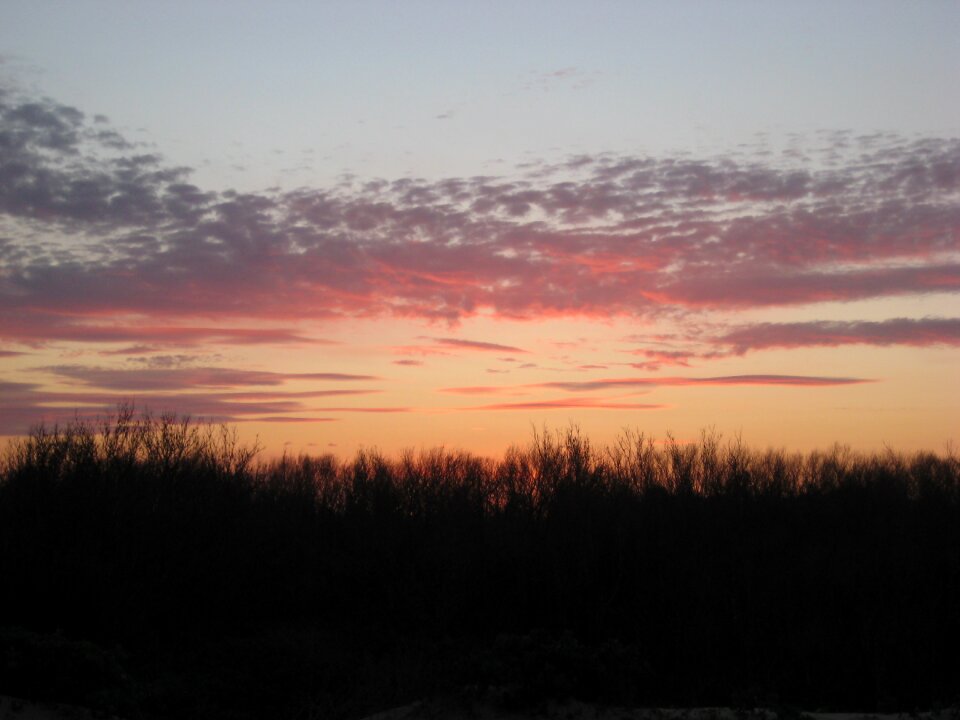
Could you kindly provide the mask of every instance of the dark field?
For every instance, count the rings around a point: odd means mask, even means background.
[[[756,450],[706,434],[698,445],[656,444],[641,435],[625,434],[614,448],[594,448],[576,429],[540,435],[496,461],[445,450],[388,458],[366,451],[351,461],[304,457],[257,464],[254,451],[237,445],[230,430],[123,413],[108,424],[41,429],[8,449],[0,466],[0,693],[81,704],[136,718],[351,718],[427,696],[481,697],[519,709],[552,697],[625,705],[765,707],[871,711],[930,710],[960,700],[960,458],[948,455],[856,454],[840,448],[806,455]]]

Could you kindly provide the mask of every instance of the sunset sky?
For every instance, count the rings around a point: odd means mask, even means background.
[[[352,454],[359,448],[460,447],[491,456],[529,440],[534,429],[575,424],[601,445],[625,428],[684,440],[709,427],[753,445],[803,450],[843,443],[859,449],[943,450],[960,432],[960,2],[879,2],[62,2],[5,0],[0,8],[0,437],[22,434],[33,424],[108,413],[122,402],[235,424],[245,441],[259,438],[266,451]]]

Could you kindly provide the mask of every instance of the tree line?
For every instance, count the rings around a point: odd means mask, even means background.
[[[442,448],[387,457],[368,449],[347,460],[302,455],[264,461],[230,429],[123,409],[111,420],[38,428],[8,446],[0,464],[0,569],[7,589],[0,595],[0,691],[79,702],[142,717],[211,717],[314,716],[348,717],[434,693],[492,693],[503,702],[526,703],[557,694],[617,704],[774,706],[866,711],[928,709],[960,700],[960,460],[951,453],[857,453],[842,447],[804,454],[755,449],[706,431],[697,443],[661,442],[628,430],[611,446],[597,447],[575,427],[541,433],[495,460]],[[50,664],[67,663],[68,685],[50,680]]]

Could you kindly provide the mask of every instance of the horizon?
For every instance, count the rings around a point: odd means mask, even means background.
[[[696,443],[705,427],[754,448],[940,451],[960,443],[960,95],[951,91],[960,61],[960,5],[856,3],[635,5],[620,3],[469,7],[382,4],[183,6],[8,2],[0,32],[0,358],[0,438],[20,437],[34,424],[113,414],[120,403],[227,423],[273,458],[285,452],[352,457],[358,449],[453,448],[495,458],[537,429],[576,426],[601,447],[625,429]]]

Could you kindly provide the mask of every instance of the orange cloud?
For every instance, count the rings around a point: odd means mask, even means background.
[[[567,409],[597,409],[620,410],[654,410],[668,408],[668,405],[615,402],[607,400],[583,398],[584,399],[561,399],[538,401],[532,401],[512,403],[504,403],[467,407],[462,409],[469,410],[499,411],[510,410],[544,410]]]

